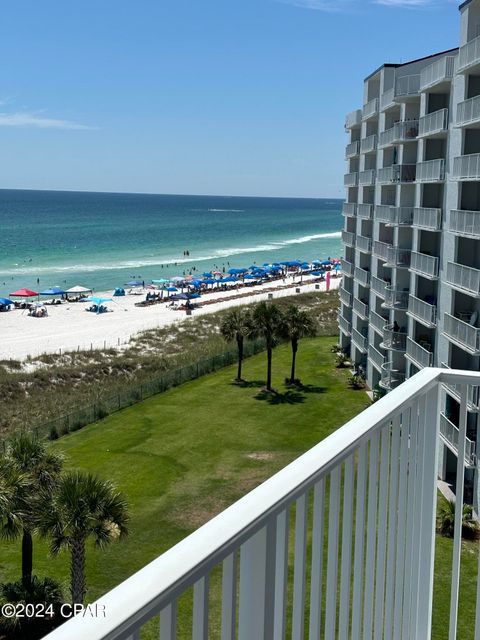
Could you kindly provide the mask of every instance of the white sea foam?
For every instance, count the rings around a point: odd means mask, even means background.
[[[244,211],[245,210],[235,209],[231,209],[213,208],[209,208],[208,211],[211,212],[224,212],[243,213]]]

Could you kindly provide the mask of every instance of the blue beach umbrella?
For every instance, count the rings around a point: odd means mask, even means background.
[[[7,298],[0,298],[0,305],[6,306],[11,305],[15,304],[14,303],[13,301]]]
[[[325,273],[325,271],[321,270],[317,271],[315,271],[311,273],[311,275],[316,276],[323,276]]]
[[[125,286],[135,287],[140,286],[142,286],[143,283],[139,281],[129,281],[131,282],[127,282]]]
[[[232,268],[228,270],[228,273],[232,275],[238,274],[242,274],[247,272],[249,270],[246,268]]]
[[[44,291],[40,292],[40,295],[54,296],[55,295],[64,295],[66,292],[62,289],[58,287],[53,287]]]
[[[203,283],[208,285],[209,284],[214,284],[218,281],[212,278],[205,278],[203,281]]]
[[[206,278],[210,278],[212,277],[212,273],[210,272],[205,272],[201,275]]]
[[[113,301],[112,298],[107,298],[95,297],[91,296],[82,300],[82,302],[93,302],[97,307],[96,314],[99,314],[100,306],[104,303]]]
[[[187,298],[190,299],[196,299],[201,297],[202,296],[198,293],[194,292],[195,293],[191,293],[187,294]]]
[[[171,287],[167,287],[167,291],[170,292],[175,292],[179,290],[174,286],[169,286]]]
[[[262,277],[260,276],[262,275],[258,275],[250,274],[245,276],[245,279],[253,280],[257,280]]]

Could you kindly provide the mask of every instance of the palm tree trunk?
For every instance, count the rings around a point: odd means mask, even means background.
[[[24,528],[22,538],[22,582],[25,587],[29,587],[31,583],[32,574],[33,558],[33,541],[32,536],[30,531]]]
[[[85,579],[85,539],[80,537],[73,540],[71,546],[71,588],[72,604],[83,604],[86,590]]]
[[[266,387],[268,391],[272,391],[271,385],[272,363],[272,348],[271,346],[267,346],[267,382]]]
[[[298,349],[298,341],[296,338],[292,338],[291,342],[292,352],[292,358],[291,371],[290,382],[292,385],[295,381],[295,372],[296,360],[296,356]]]
[[[244,345],[243,342],[243,337],[237,337],[238,356],[238,360],[237,381],[241,381],[242,379],[242,369],[243,353],[243,349]]]

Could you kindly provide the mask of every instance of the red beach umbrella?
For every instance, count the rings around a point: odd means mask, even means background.
[[[10,297],[26,297],[24,298],[31,297],[35,297],[39,295],[38,293],[28,289],[23,288],[15,292],[10,294]]]

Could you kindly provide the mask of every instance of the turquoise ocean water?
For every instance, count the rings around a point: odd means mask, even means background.
[[[341,257],[340,231],[343,224],[341,213],[342,200],[277,198],[156,195],[4,190],[0,190],[0,294],[5,295],[21,287],[27,287],[37,291],[56,286],[67,288],[79,284],[100,290],[108,290],[134,279],[149,281],[154,278],[171,277],[191,273],[196,274],[216,268],[220,270],[291,259],[311,260],[316,258]]]

